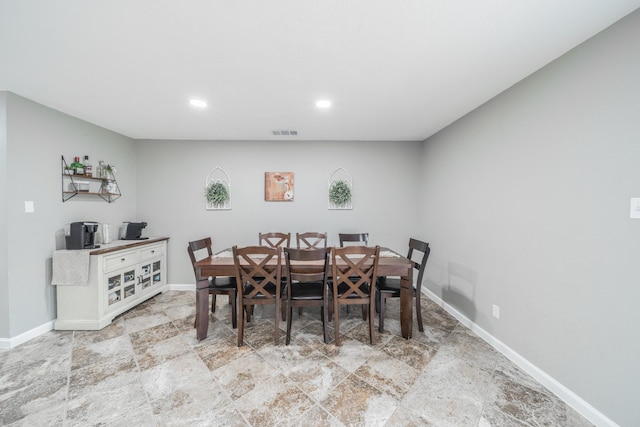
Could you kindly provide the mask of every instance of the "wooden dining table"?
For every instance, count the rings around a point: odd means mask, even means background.
[[[412,337],[413,319],[413,298],[412,294],[413,284],[413,263],[404,256],[387,248],[381,248],[377,272],[378,276],[397,276],[401,277],[400,302],[400,309],[401,331],[402,337],[408,339]],[[236,271],[231,249],[226,249],[211,256],[198,261],[195,266],[199,277],[235,277]],[[208,331],[209,317],[209,298],[208,289],[206,282],[196,289],[197,295],[196,300],[198,304],[196,324],[197,332],[197,337],[199,341],[206,339]],[[285,277],[285,266],[283,262],[283,277]],[[243,313],[242,307],[238,307],[239,313]]]

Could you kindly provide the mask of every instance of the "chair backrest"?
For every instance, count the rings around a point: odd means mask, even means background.
[[[421,288],[424,273],[428,258],[430,254],[430,250],[429,243],[424,242],[416,239],[410,238],[409,243],[409,248],[407,258],[412,261],[414,269],[418,270],[418,274],[416,284],[416,289],[419,293]],[[414,255],[414,251],[422,253],[422,259],[418,262],[413,260],[412,258]]]
[[[278,248],[273,248],[265,246],[251,246],[239,248],[236,246],[232,247],[236,272],[236,280],[238,284],[238,289],[243,298],[252,298],[261,297],[269,300],[280,299],[282,261],[281,250]],[[248,294],[244,293],[245,285],[250,285]],[[272,293],[268,288],[276,291]]]
[[[339,233],[340,247],[344,247],[344,243],[347,242],[353,243],[357,242],[362,243],[366,246],[368,245],[369,233]]]
[[[259,245],[273,248],[280,247],[289,247],[290,245],[291,233],[273,232],[269,232],[267,233],[259,233]]]
[[[349,298],[350,299],[369,299],[375,292],[375,287],[380,250],[380,246],[371,247],[361,246],[350,246],[338,248],[334,246],[331,251],[332,275],[334,294],[334,298],[341,299]]]
[[[196,281],[204,279],[205,278],[198,277],[195,265],[197,261],[205,258],[204,253],[199,251],[206,249],[207,257],[211,257],[213,252],[212,251],[212,239],[209,237],[206,238],[189,242],[188,245],[188,252],[192,265],[196,279]]]
[[[326,284],[326,280],[329,275],[329,260],[330,250],[326,248],[296,249],[291,248],[284,248],[284,253],[287,270],[287,281],[290,286],[292,282],[322,282]],[[317,265],[311,266],[307,265],[303,266],[299,266],[295,261],[319,261]]]
[[[327,233],[313,232],[306,232],[304,233],[296,233],[296,240],[298,249],[327,248]]]

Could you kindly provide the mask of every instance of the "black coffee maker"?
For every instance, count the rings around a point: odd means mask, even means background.
[[[66,237],[66,249],[93,249],[101,247],[95,244],[95,236],[99,226],[99,224],[95,222],[74,222],[70,224],[69,233]]]

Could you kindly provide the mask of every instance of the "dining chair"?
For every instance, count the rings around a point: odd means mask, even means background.
[[[275,327],[274,336],[275,344],[278,345],[279,325],[279,316],[281,308],[282,286],[281,274],[282,268],[282,249],[263,246],[251,246],[240,248],[234,245],[232,249],[236,274],[238,300],[246,313],[247,321],[250,321],[251,312],[254,305],[274,304],[275,308]],[[238,313],[238,347],[243,345],[244,326],[245,322],[242,308]]]
[[[369,234],[367,233],[339,233],[339,237],[340,247],[344,247],[346,243],[359,245],[357,244],[363,244],[364,246],[368,246],[368,242]],[[350,308],[348,305],[346,308],[348,314]],[[363,319],[365,319],[365,313],[363,310]]]
[[[288,346],[290,342],[293,312],[293,307],[306,307],[317,306],[321,307],[321,317],[323,325],[323,342],[328,343],[327,323],[328,317],[328,288],[327,281],[329,274],[329,260],[330,250],[323,248],[304,249],[284,248],[284,255],[286,263],[287,291],[287,302],[288,310],[286,344]],[[300,261],[311,262],[317,261],[318,263],[312,267],[295,264]]]
[[[339,237],[340,247],[344,247],[346,243],[356,243],[364,244],[364,246],[368,246],[369,234],[367,233],[339,233]]]
[[[416,239],[410,238],[407,258],[412,262],[414,269],[418,271],[416,283],[412,289],[412,295],[415,300],[415,304],[419,330],[424,331],[421,310],[421,288],[426,265],[430,252],[429,243],[424,242]],[[391,298],[400,298],[400,278],[382,277],[378,277],[376,292],[376,307],[379,313],[379,331],[383,333],[384,327],[384,316],[386,299]],[[419,262],[412,260],[416,256],[421,258]]]
[[[274,248],[278,247],[282,248],[290,246],[291,233],[277,232],[269,232],[267,233],[259,233],[259,245]],[[281,308],[282,312],[281,315],[283,320],[286,320],[286,306],[283,304]],[[283,286],[287,285],[286,284],[286,279],[282,278]],[[286,297],[283,293],[283,299]]]
[[[275,232],[269,232],[267,233],[259,233],[259,246],[265,246],[274,248],[277,247],[290,247],[291,233]]]
[[[237,327],[236,315],[237,307],[237,286],[235,277],[200,277],[195,266],[196,262],[206,257],[212,257],[212,239],[209,237],[198,240],[189,242],[187,250],[192,264],[196,281],[196,290],[204,286],[208,288],[208,294],[212,295],[211,312],[215,312],[216,308],[216,295],[227,295],[232,309],[231,319],[233,329]],[[196,292],[196,323],[198,318],[198,292]],[[195,321],[193,326],[196,327]]]
[[[296,237],[297,249],[327,248],[327,233],[315,232],[305,232],[303,233],[296,233]]]
[[[334,246],[331,250],[332,274],[332,290],[334,317],[335,339],[336,345],[340,345],[339,336],[339,306],[344,305],[348,306],[356,304],[363,305],[363,315],[368,307],[369,331],[371,344],[375,343],[374,318],[375,294],[376,279],[380,250],[380,246],[371,247],[361,246],[349,246],[338,248]]]

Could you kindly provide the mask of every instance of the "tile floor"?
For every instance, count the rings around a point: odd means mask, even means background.
[[[397,301],[390,301],[385,328],[374,346],[369,345],[367,327],[358,308],[341,318],[342,347],[323,344],[319,311],[307,308],[301,317],[294,313],[294,331],[290,346],[284,346],[284,321],[279,346],[273,345],[273,309],[257,307],[254,320],[247,327],[244,347],[236,347],[236,333],[229,324],[230,309],[224,298],[219,298],[217,312],[210,315],[209,338],[198,343],[193,326],[195,297],[193,292],[170,291],[155,297],[115,319],[113,324],[100,331],[52,331],[8,351],[0,351],[0,425],[24,426],[448,426],[589,426],[586,420],[428,299],[422,308],[426,331],[419,333],[415,323],[413,340],[401,339]]]

